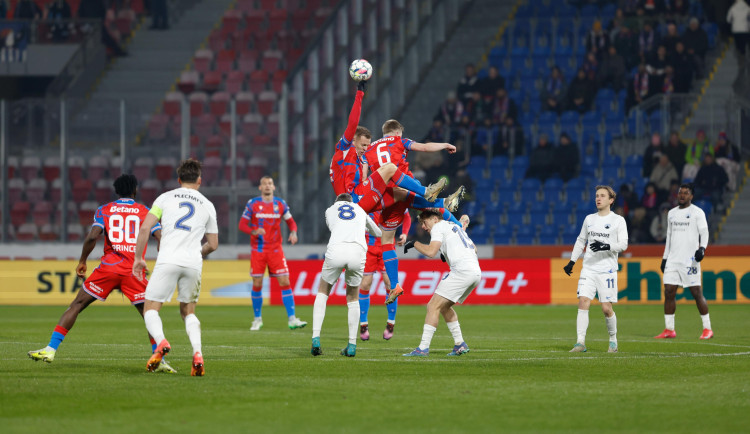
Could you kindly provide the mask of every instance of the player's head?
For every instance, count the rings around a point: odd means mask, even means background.
[[[116,194],[120,197],[135,198],[137,191],[138,182],[136,177],[131,174],[122,174],[115,180],[113,184]]]
[[[263,176],[260,180],[259,189],[262,195],[267,196],[272,195],[275,190],[275,185],[272,176]]]
[[[351,195],[346,193],[341,193],[343,194],[339,194],[336,199],[336,202],[341,201],[349,202],[353,202],[353,199]]]
[[[423,230],[430,232],[433,226],[441,220],[442,220],[442,216],[437,211],[430,209],[426,209],[419,214],[418,219]]]
[[[694,196],[694,184],[690,183],[681,184],[677,194],[678,204],[682,209],[690,205]]]
[[[398,121],[394,119],[389,119],[383,124],[382,128],[382,132],[384,136],[400,136],[403,134],[404,128],[402,124]]]
[[[616,194],[613,188],[609,186],[602,185],[598,185],[595,189],[595,201],[597,210],[601,211],[610,209],[616,198]]]
[[[200,161],[190,158],[181,162],[177,169],[178,180],[181,185],[186,184],[196,184],[199,186],[201,182],[201,163]]]
[[[371,142],[372,136],[370,131],[365,127],[361,126],[357,126],[354,137],[353,143],[358,154],[361,155],[366,151]]]

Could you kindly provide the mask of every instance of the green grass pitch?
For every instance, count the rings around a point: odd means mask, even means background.
[[[677,312],[677,340],[659,341],[651,338],[663,329],[662,306],[617,306],[620,352],[608,355],[606,327],[598,305],[591,308],[587,353],[568,354],[575,340],[576,306],[459,306],[456,310],[471,352],[461,357],[446,357],[454,342],[441,321],[427,360],[401,357],[419,343],[425,308],[418,306],[400,306],[395,337],[387,342],[382,339],[386,308],[374,305],[371,311],[371,341],[358,343],[356,358],[350,359],[337,354],[346,345],[346,307],[329,305],[322,335],[323,357],[310,356],[310,328],[288,331],[283,307],[265,307],[263,330],[250,333],[251,307],[197,307],[202,324],[206,377],[190,378],[190,346],[176,307],[166,307],[161,314],[173,350],[167,358],[180,373],[176,375],[147,373],[145,367],[150,351],[143,322],[133,308],[93,305],[82,313],[51,364],[29,360],[25,352],[44,347],[64,307],[0,307],[0,432],[99,432],[529,432],[552,431],[579,432],[748,432],[750,413],[750,306],[710,305],[715,339],[700,342],[701,322],[693,305],[679,305]],[[297,315],[311,323],[313,308],[301,305]]]

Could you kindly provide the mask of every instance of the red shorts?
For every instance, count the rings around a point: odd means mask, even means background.
[[[366,261],[364,271],[364,275],[369,275],[373,274],[378,271],[383,272],[385,271],[385,268],[382,256],[382,249],[380,245],[368,245],[366,257]]]
[[[386,185],[381,176],[376,170],[368,178],[368,179],[356,186],[353,193],[360,197],[358,204],[366,213],[369,213],[380,210],[382,206],[383,195],[386,190]]]
[[[287,263],[283,251],[280,249],[276,251],[266,252],[261,252],[251,251],[251,276],[256,277],[263,277],[267,268],[271,277],[276,277],[290,274],[289,273]]]
[[[83,284],[83,290],[90,295],[99,300],[104,301],[114,289],[120,289],[123,294],[128,298],[133,305],[140,304],[145,301],[145,292],[148,281],[145,277],[141,282],[132,273],[124,274],[119,274],[102,269],[102,264],[93,271]]]
[[[395,202],[384,208],[381,214],[381,220],[380,225],[384,230],[395,231],[403,223],[405,211],[409,208],[409,201],[402,201],[398,202]]]

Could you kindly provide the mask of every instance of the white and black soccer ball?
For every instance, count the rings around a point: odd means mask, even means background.
[[[349,73],[352,79],[356,81],[368,80],[372,76],[373,70],[371,64],[367,60],[363,59],[357,59],[352,62],[349,68]]]

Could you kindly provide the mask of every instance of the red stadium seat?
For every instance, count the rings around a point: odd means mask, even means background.
[[[162,184],[159,180],[155,179],[146,179],[140,183],[139,188],[140,200],[148,206],[150,206],[161,192],[162,188]]]
[[[38,202],[44,200],[47,189],[48,184],[46,180],[42,178],[37,178],[29,181],[26,186],[26,190],[25,192],[27,200],[31,202]]]
[[[284,9],[277,9],[273,10],[269,13],[268,26],[268,30],[274,33],[281,31],[286,29],[287,25],[288,15],[289,17],[288,11]]]
[[[23,241],[27,242],[36,240],[38,234],[38,230],[37,226],[33,223],[25,223],[20,226],[16,232],[16,241]]]
[[[201,73],[204,73],[210,70],[210,67],[214,56],[214,52],[209,49],[200,49],[195,52],[193,59],[193,66],[195,70]]]
[[[49,223],[46,223],[40,226],[39,223],[36,224],[42,228],[39,231],[39,241],[56,241],[59,237],[59,231],[56,227]]]
[[[15,177],[16,173],[20,172],[19,171],[20,164],[19,159],[17,156],[8,156],[7,162],[8,166],[8,179],[11,179]]]
[[[234,160],[226,160],[224,167],[224,179],[231,181],[231,170],[233,161],[236,165],[236,173],[237,179],[245,178],[246,160],[241,158],[238,158]]]
[[[50,200],[55,203],[59,203],[61,199],[62,191],[61,192],[62,186],[62,180],[59,178],[52,180],[50,191]],[[78,178],[81,179],[83,178]]]
[[[167,138],[167,125],[169,121],[169,116],[165,114],[162,113],[153,115],[149,121],[148,126],[148,133],[149,139],[157,141],[161,141]]]
[[[279,136],[279,113],[272,113],[267,117],[266,124],[266,133],[271,137],[273,141],[277,141]]]
[[[43,175],[45,179],[49,182],[56,178],[60,177],[60,158],[56,156],[51,156],[44,159],[43,170]]]
[[[68,176],[70,181],[74,182],[80,179],[84,178],[85,161],[83,157],[77,156],[71,156],[68,161]]]
[[[32,220],[39,226],[51,223],[53,207],[52,202],[46,201],[35,202],[32,213]]]
[[[216,92],[211,96],[210,101],[210,113],[214,116],[221,116],[229,111],[228,105],[230,98],[229,92]]]
[[[8,180],[8,199],[11,204],[22,200],[24,189],[25,191],[26,183],[23,179],[17,178],[13,178]]]
[[[209,93],[217,91],[223,81],[223,73],[218,71],[210,71],[203,74],[202,86],[202,90]]]
[[[135,161],[132,168],[132,172],[140,182],[142,182],[147,179],[151,178],[152,174],[152,170],[154,166],[154,162],[152,158],[148,157],[138,157]]]
[[[209,36],[208,43],[209,47],[212,51],[217,52],[220,50],[225,48],[225,36],[222,34],[221,29],[216,29],[211,32]]]
[[[302,9],[292,12],[291,18],[292,28],[296,31],[301,31],[307,28],[309,23],[311,14],[309,10]]]
[[[246,15],[247,13],[255,10],[255,1],[253,0],[238,0],[237,3],[236,8],[244,14],[242,15]]]
[[[231,135],[231,118],[232,118],[231,114],[225,114],[221,116],[219,124],[219,129],[222,136],[228,139]]]
[[[201,175],[203,180],[209,185],[214,184],[219,180],[219,173],[222,167],[222,161],[221,157],[215,156],[209,156],[204,159],[202,169]]]
[[[73,184],[72,191],[72,196],[74,201],[79,203],[85,201],[89,196],[92,190],[93,186],[91,180],[82,179],[77,181]]]
[[[109,158],[109,172],[111,179],[115,179],[122,174],[122,157],[117,156]]]
[[[103,204],[108,202],[114,199],[114,195],[112,183],[109,179],[99,179],[96,183],[94,194],[97,203]]]
[[[255,113],[249,113],[244,116],[242,124],[242,134],[247,137],[251,138],[259,134],[260,134],[260,127],[262,122],[262,118],[259,114]]]
[[[224,141],[220,136],[216,135],[210,137],[206,140],[205,147],[205,154],[206,158],[211,157],[219,157],[222,155],[222,151],[224,147]]]
[[[240,21],[242,17],[242,11],[234,9],[229,10],[225,11],[222,20],[222,31],[231,33],[236,30]]]
[[[250,10],[245,13],[245,17],[244,17],[246,28],[256,29],[260,29],[266,18],[266,12],[263,10]]]
[[[178,92],[170,92],[166,94],[165,100],[163,104],[163,113],[164,113],[170,116],[179,116],[181,112],[181,106],[183,98],[182,94]]]
[[[258,97],[258,102],[257,104],[259,113],[264,116],[267,116],[273,112],[276,102],[278,98],[278,93],[271,91],[262,91]]]
[[[40,158],[35,156],[27,156],[22,159],[21,164],[21,174],[23,178],[27,182],[38,177],[42,164]]]
[[[25,223],[31,211],[31,203],[24,201],[18,201],[13,203],[10,210],[11,222],[15,226],[19,226]]]
[[[271,80],[272,90],[280,94],[282,90],[283,83],[284,83],[288,74],[286,70],[277,70],[273,75]]]
[[[255,93],[259,93],[266,90],[266,85],[268,81],[268,72],[264,70],[258,70],[250,73],[248,83],[248,87],[249,91]]]
[[[229,49],[225,49],[220,51],[217,56],[215,62],[215,66],[214,70],[220,72],[224,74],[228,74],[233,68],[235,58],[235,54],[234,50]]]
[[[202,138],[206,138],[214,134],[214,132],[216,125],[216,118],[214,115],[207,113],[208,114],[203,114],[196,118],[192,118],[192,127],[193,133]]]
[[[245,73],[239,69],[235,71],[231,71],[227,74],[227,78],[225,82],[225,90],[231,94],[236,94],[242,91],[244,86],[245,78]]]
[[[86,226],[90,226],[93,222],[96,211],[100,205],[98,202],[90,201],[86,201],[82,203],[78,213],[78,218],[81,225]],[[111,201],[107,200],[104,200],[106,201],[101,201],[101,206]]]
[[[207,94],[203,92],[195,92],[189,95],[190,109],[190,117],[196,117],[204,113],[206,104],[208,100]]]
[[[243,116],[250,112],[252,108],[253,102],[255,98],[254,94],[249,92],[240,92],[235,96],[236,104],[236,111],[238,116]]]
[[[262,151],[256,150],[253,155],[248,161],[247,166],[247,177],[252,183],[257,185],[259,182],[261,177],[264,175],[268,162],[264,155]]]
[[[177,87],[180,92],[184,94],[189,94],[196,90],[198,83],[200,79],[200,74],[196,71],[183,71],[177,84]]]
[[[165,181],[171,179],[175,176],[175,169],[177,166],[177,159],[173,157],[159,157],[156,164],[155,169],[155,174],[157,179],[161,181]]]
[[[84,237],[84,232],[83,228],[80,224],[74,223],[69,223],[67,231],[68,232],[67,237],[68,242],[76,242],[81,241]]]

